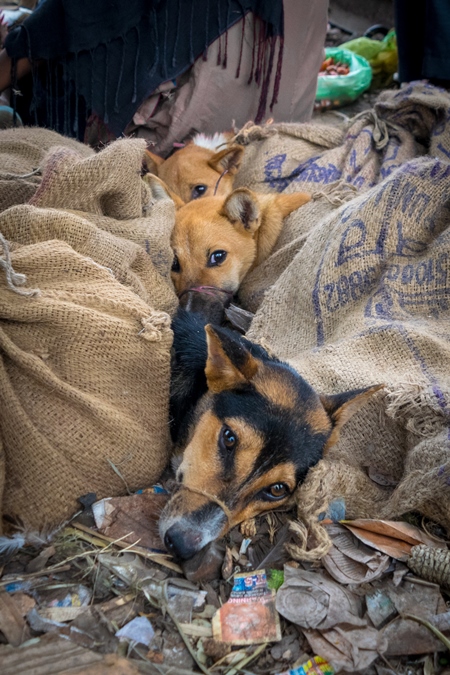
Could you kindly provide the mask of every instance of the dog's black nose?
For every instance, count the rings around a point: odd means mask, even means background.
[[[173,555],[182,559],[189,559],[201,549],[202,534],[198,531],[184,528],[179,525],[175,524],[168,529],[164,537],[164,543],[168,551]]]

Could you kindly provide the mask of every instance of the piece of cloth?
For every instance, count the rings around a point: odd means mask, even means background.
[[[277,0],[120,0],[112,5],[108,0],[76,0],[45,0],[22,25],[9,34],[5,44],[8,55],[15,60],[26,56],[36,64],[39,60],[46,63],[45,101],[37,101],[37,90],[31,107],[37,110],[44,103],[49,109],[50,99],[59,97],[55,89],[63,87],[65,104],[62,123],[58,130],[70,135],[77,134],[79,122],[78,97],[82,96],[89,111],[98,115],[113,134],[120,135],[143,100],[164,82],[180,76],[200,55],[206,56],[207,48],[219,35],[226,34],[226,30],[250,11],[258,18],[253,39],[252,77],[259,86],[259,120],[276,99],[283,49],[283,1]],[[218,60],[223,68],[227,68],[228,53],[226,36]],[[272,73],[276,73],[271,93],[268,88]],[[71,106],[70,95],[75,96]]]
[[[399,78],[401,82],[407,82],[423,79],[428,79],[436,83],[443,82],[450,86],[450,56],[448,47],[450,40],[450,5],[448,0],[395,0],[395,18],[399,59]]]
[[[146,100],[136,113],[126,133],[137,135],[154,144],[153,151],[165,157],[173,148],[173,144],[181,142],[199,132],[209,134],[241,127],[250,120],[257,120],[260,96],[258,85],[254,80],[249,83],[252,69],[253,36],[256,25],[253,15],[249,14],[228,30],[228,62],[226,70],[218,62],[218,57],[223,50],[224,38],[216,40],[209,48],[207,61],[199,58],[188,72],[174,83],[165,83],[163,88]],[[324,57],[324,45],[327,27],[328,0],[284,0],[284,51],[277,101],[271,110],[267,108],[265,118],[271,117],[277,122],[289,121],[304,122],[311,118],[317,86],[317,75]],[[274,86],[275,72],[273,72],[270,88]],[[244,39],[241,54],[241,43],[244,30]]]

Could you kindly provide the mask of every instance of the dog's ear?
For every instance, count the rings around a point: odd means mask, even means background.
[[[158,168],[165,160],[161,157],[155,154],[148,150],[145,150],[143,161],[144,167],[150,172],[158,176]]]
[[[232,337],[225,331],[218,327],[212,327],[209,323],[205,328],[207,340],[207,359],[205,371],[208,389],[214,393],[219,393],[225,390],[233,389],[250,381],[258,371],[258,362],[240,342]]]
[[[225,171],[233,175],[237,173],[241,165],[244,148],[238,145],[234,145],[216,153],[213,156],[208,162],[209,166],[221,174]]]
[[[141,177],[150,189],[152,198],[155,202],[164,199],[172,199],[174,202],[177,210],[185,205],[182,199],[167,186],[162,180],[152,173],[148,173]]]
[[[341,430],[343,426],[367,401],[376,392],[385,387],[382,383],[367,388],[349,391],[334,395],[320,395],[320,399],[333,424],[333,429],[324,449],[324,454],[333,445],[337,442]]]
[[[284,218],[299,207],[308,202],[311,198],[309,194],[299,192],[290,194],[258,194],[258,198],[261,210],[261,225],[258,231],[257,240],[257,251],[254,266],[258,266],[268,258],[271,253],[282,230]]]
[[[230,220],[233,224],[237,224],[253,234],[260,227],[260,207],[256,195],[247,188],[238,188],[231,193],[226,199],[220,213]]]

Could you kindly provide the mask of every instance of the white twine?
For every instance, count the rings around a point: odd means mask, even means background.
[[[40,292],[39,289],[32,289],[26,290],[19,287],[22,286],[26,283],[27,279],[24,274],[15,272],[11,260],[9,245],[7,241],[0,232],[0,243],[3,250],[3,257],[0,257],[0,267],[5,273],[7,285],[9,289],[18,294],[25,296],[35,296]]]

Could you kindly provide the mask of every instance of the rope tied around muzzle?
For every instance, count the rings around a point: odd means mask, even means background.
[[[183,489],[187,490],[191,492],[202,496],[213,502],[219,506],[224,513],[227,519],[229,527],[231,526],[232,520],[232,516],[231,512],[224,502],[217,497],[205,491],[182,484],[178,484],[178,490]]]
[[[2,250],[3,257],[0,257],[0,267],[5,273],[7,285],[9,289],[18,294],[25,296],[34,296],[40,293],[39,289],[32,289],[26,290],[18,287],[25,285],[27,279],[25,274],[15,272],[15,271],[12,265],[9,244],[5,238],[0,232],[0,246]]]

